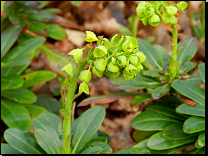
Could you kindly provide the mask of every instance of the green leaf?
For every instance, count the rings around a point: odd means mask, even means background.
[[[188,73],[188,72],[194,68],[196,68],[194,67],[198,64],[195,62],[187,62],[182,66],[181,67],[181,68],[184,72],[184,74]]]
[[[205,63],[201,63],[203,64],[198,65],[199,71],[202,79],[205,85]]]
[[[204,130],[205,130],[205,118],[201,117],[193,116],[189,118],[184,122],[183,128],[184,132],[189,133],[193,133],[198,132]]]
[[[11,25],[1,33],[1,58],[3,58],[6,53],[11,47],[17,39],[20,34],[20,33],[22,29],[20,25]]]
[[[10,76],[5,76],[1,77],[1,90],[5,90],[16,89],[21,87],[23,83],[23,78],[19,75],[8,75]]]
[[[158,131],[145,131],[135,130],[132,135],[132,136],[136,142],[140,142],[146,139],[147,138],[148,138],[152,135]]]
[[[112,154],[150,154],[150,151],[149,150],[145,148],[137,147],[138,148],[134,147],[136,148],[128,148],[118,151]]]
[[[126,36],[132,36],[132,32],[126,27],[125,26],[121,26],[120,25],[119,30],[122,34],[124,36],[128,35]]]
[[[158,71],[162,71],[163,68],[165,68],[164,64],[161,59],[161,56],[164,56],[160,54],[149,42],[139,38],[137,38],[138,43],[139,47],[139,50],[143,52],[146,57],[147,61],[154,69]]]
[[[97,146],[101,147],[103,150],[99,153],[108,153],[112,152],[112,151],[111,147],[107,144],[100,141],[93,141],[95,142],[91,142],[86,145],[82,150],[81,153],[84,153],[82,151],[86,150],[87,149],[92,147]]]
[[[62,11],[60,9],[56,8],[48,8],[40,10],[40,12],[44,13],[48,13],[52,14]]]
[[[29,90],[25,89],[15,89],[11,90],[6,90],[2,91],[1,96],[5,97],[16,102],[22,103],[24,104],[28,104],[36,102],[37,98],[35,94]]]
[[[98,146],[95,146],[88,148],[81,152],[80,154],[97,154],[103,151],[102,147]]]
[[[98,137],[102,137],[107,138],[107,142],[111,141],[111,140],[110,136],[103,132],[99,130],[96,132],[98,133]],[[106,142],[105,141],[105,143],[106,143]]]
[[[196,141],[200,147],[201,148],[205,146],[205,133],[203,133],[199,135],[197,141]]]
[[[25,105],[25,106],[29,112],[32,116],[32,117],[37,118],[40,114],[48,112],[45,108],[39,106],[33,105]]]
[[[20,129],[24,131],[28,131],[30,129],[31,125],[31,119],[28,110],[22,105],[18,103],[11,101],[7,99],[1,99],[1,117],[4,122],[8,127],[12,128],[16,128]]]
[[[89,90],[88,85],[84,82],[82,82],[79,87],[79,91],[78,94],[82,93],[83,92],[87,94],[89,94]]]
[[[35,137],[38,143],[47,153],[48,154],[58,154],[58,148],[55,142],[52,138],[48,133],[41,129],[36,129],[34,132]]]
[[[26,56],[20,56],[22,55],[18,56],[6,62],[4,66],[3,65],[2,69],[10,67],[11,68],[12,67],[13,68],[17,66],[21,66],[26,65],[31,62],[31,58],[30,58]]]
[[[35,21],[31,20],[32,21],[28,21],[29,25],[29,31],[30,31],[37,34],[42,35],[44,35],[44,37],[47,32],[47,25],[44,23],[39,21]],[[38,28],[37,26],[38,24]]]
[[[56,24],[47,24],[48,31],[46,35],[46,36],[56,40],[61,40],[66,37],[66,34],[64,29],[60,26]]]
[[[97,137],[92,139],[88,142],[90,143],[91,142],[97,141],[105,143],[107,143],[107,140],[109,140],[105,137]]]
[[[14,148],[10,145],[5,143],[1,143],[1,154],[24,154]]]
[[[4,137],[7,142],[8,143],[14,148],[22,153],[27,154],[32,154],[41,153],[38,151],[28,143],[24,134],[20,129],[12,128],[10,128],[8,129],[4,132]]]
[[[136,116],[131,122],[132,129],[133,128],[138,130],[147,131],[153,131],[164,130],[167,126],[177,122],[179,122],[179,121],[175,119],[165,115],[149,110],[148,110],[146,111],[145,111]]]
[[[170,83],[166,83],[168,84],[165,84],[161,86],[154,89],[152,93],[152,97],[156,99],[158,99],[162,96],[170,91],[171,87]]]
[[[179,68],[180,67],[185,63],[191,60],[195,54],[198,48],[197,42],[195,41],[193,37],[188,37],[190,38],[186,38],[180,42],[179,43],[177,47],[177,49],[178,51],[179,49],[177,61],[178,59],[180,64]],[[182,46],[184,46],[183,48],[179,50],[180,47],[181,48]]]
[[[179,79],[174,81],[173,82],[171,85],[172,87],[182,94],[189,98],[190,98],[195,101],[204,106],[205,106],[205,91],[197,85],[192,82],[188,81],[180,80]]]
[[[98,129],[102,122],[105,116],[105,111],[104,107],[100,106],[96,106],[94,107],[89,109],[82,114],[79,118],[80,118],[78,123],[74,134],[72,139],[72,143],[71,146],[73,150],[72,153],[78,153],[84,146]]]
[[[55,142],[58,148],[60,145],[60,141],[57,133],[52,124],[51,124],[47,121],[41,118],[35,118],[37,119],[33,119],[32,122],[35,129],[41,129],[47,132]]]
[[[185,103],[181,105],[176,108],[176,112],[180,113],[185,114],[196,116],[200,116],[205,117],[205,107],[199,104],[192,106],[189,105]]]
[[[201,148],[197,148],[193,149],[193,150],[180,153],[181,154],[205,154],[205,148],[199,149]]]
[[[147,143],[147,147],[151,148],[149,149],[160,150],[169,149],[171,148],[180,146],[185,144],[190,143],[196,140],[197,136],[191,136],[187,138],[183,139],[167,139],[167,138],[163,136],[163,132],[161,132],[163,131],[159,132],[155,134],[150,137]]]
[[[36,71],[33,72],[29,73],[28,73],[22,76],[24,79],[25,80],[22,87],[24,87],[24,88],[33,86],[41,82],[46,82],[51,80],[55,78],[56,76],[57,78],[57,74],[54,72],[47,70],[40,70]]]
[[[146,76],[159,78],[161,75],[157,72],[149,70],[147,70],[141,73]]]
[[[198,74],[196,75],[190,76],[185,80],[187,81],[191,81],[195,83],[198,83],[203,84],[204,83],[200,75]]]
[[[151,99],[151,94],[149,93],[146,94],[138,95],[131,101],[131,106],[137,105],[138,104],[146,100],[151,100],[152,98]]]

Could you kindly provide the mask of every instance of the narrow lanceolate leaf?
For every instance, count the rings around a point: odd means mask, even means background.
[[[103,151],[102,147],[98,146],[94,146],[89,148],[88,148],[81,152],[80,154],[97,154],[102,152]]]
[[[157,72],[149,70],[147,70],[142,73],[142,74],[146,76],[154,77],[159,78],[161,75]]]
[[[12,90],[6,90],[2,91],[1,96],[5,97],[11,100],[19,103],[28,104],[36,102],[37,98],[35,94],[29,90],[25,89],[14,89]]]
[[[187,38],[183,40],[179,43],[177,47],[178,47],[178,49],[182,47],[183,46],[184,46],[183,48],[179,50],[178,55],[177,61],[178,59],[180,64],[180,66],[179,67],[183,65],[185,63],[191,60],[195,54],[198,48],[197,42],[195,41],[193,37],[188,37],[190,38]]]
[[[47,153],[48,154],[58,154],[58,148],[55,142],[52,138],[48,133],[41,129],[36,129],[34,132],[35,137],[38,143]]]
[[[149,94],[145,94],[137,95],[131,102],[131,106],[133,106],[142,102],[146,100],[151,100],[152,98],[151,99],[151,94],[147,93]]]
[[[203,148],[199,149],[201,148],[197,148],[193,149],[193,150],[180,153],[181,154],[205,154],[205,148]]]
[[[206,118],[202,117],[193,116],[189,118],[184,122],[183,128],[184,132],[189,133],[193,133],[198,132],[204,130],[205,130],[205,119]]]
[[[134,147],[136,148],[129,148],[118,151],[112,154],[150,154],[150,151],[148,149],[139,147]]]
[[[82,114],[79,118],[80,118],[77,125],[75,132],[72,139],[72,143],[71,146],[73,150],[72,149],[72,153],[78,153],[85,145],[90,139],[93,135],[98,129],[102,122],[105,116],[105,111],[104,107],[99,106],[95,106],[95,107],[89,109]]]
[[[20,25],[12,25],[9,27],[1,33],[1,58],[3,58],[6,53],[11,47],[14,43],[18,37],[22,29]]]
[[[183,114],[193,115],[194,116],[198,116],[205,117],[205,106],[203,106],[199,104],[192,106],[189,105],[185,103],[181,105],[176,108],[176,112]]]
[[[21,87],[23,83],[23,78],[19,75],[8,75],[10,76],[5,76],[1,77],[1,90],[3,90],[16,89]]]
[[[205,63],[201,63],[203,64],[198,65],[199,71],[202,79],[205,84]]]
[[[148,138],[152,135],[158,131],[146,131],[134,130],[133,134],[132,135],[133,139],[137,142],[141,142],[141,141],[146,139],[147,138]]]
[[[31,63],[31,58],[30,58],[26,56],[17,56],[19,57],[14,57],[16,58],[12,59],[5,63],[5,65],[1,68],[3,69],[8,68],[11,67],[9,68],[14,67],[12,68],[22,66],[28,64],[30,61]]]
[[[35,105],[25,105],[26,108],[32,116],[33,118],[37,118],[40,114],[48,112],[45,108]]]
[[[30,115],[27,109],[22,105],[13,101],[6,99],[1,99],[1,118],[8,127],[12,128],[16,128],[20,129],[24,131],[28,131],[30,129],[31,125],[31,120]]]
[[[149,110],[148,110],[141,113],[134,118],[131,123],[132,128],[139,130],[146,131],[151,131],[164,130],[165,127],[174,123],[179,122],[179,121],[173,118],[156,112]]]
[[[185,138],[181,139],[167,139],[167,138],[163,136],[163,132],[161,132],[163,131],[159,132],[150,137],[147,143],[147,147],[151,148],[149,149],[158,150],[163,150],[172,148],[180,146],[185,144],[190,143],[195,141],[197,137],[197,135],[195,136],[191,136],[184,139]]]
[[[185,74],[194,68],[197,64],[196,62],[187,62],[182,66],[181,65],[181,69],[184,71],[184,75]]]
[[[23,132],[19,129],[14,128],[11,128],[7,129],[4,133],[4,137],[7,142],[8,143],[14,148],[22,153],[27,154],[35,154],[39,153],[40,155],[40,152],[35,149],[35,148],[31,146],[29,142],[27,142],[26,138]]]
[[[182,94],[204,106],[205,106],[205,91],[197,85],[192,82],[188,81],[180,80],[179,79],[174,81],[173,82],[171,85],[172,87]]]
[[[24,154],[14,148],[10,145],[5,143],[1,143],[1,154]]]
[[[205,133],[203,133],[199,135],[197,141],[197,142],[200,147],[201,148],[205,146]]]
[[[171,87],[170,83],[166,83],[168,84],[165,84],[155,89],[154,90],[152,93],[152,97],[156,99],[160,98],[162,96],[170,91]]]
[[[201,75],[197,74],[198,75],[194,75],[187,78],[186,81],[191,81],[195,83],[198,83],[203,84],[204,83],[201,77]]]
[[[137,38],[138,43],[139,47],[139,51],[140,49],[144,54],[146,57],[147,62],[156,70],[158,71],[162,71],[162,70],[164,67],[164,65],[161,60],[160,55],[160,54],[149,42],[142,39]]]

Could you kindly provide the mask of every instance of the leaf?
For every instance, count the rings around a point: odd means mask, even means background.
[[[158,99],[162,96],[170,91],[171,87],[170,83],[167,83],[163,85],[154,89],[152,93],[152,97],[155,99]]]
[[[197,142],[200,147],[201,148],[205,146],[205,133],[203,133],[199,135],[197,141]]]
[[[33,86],[41,82],[46,82],[51,80],[55,78],[56,76],[57,78],[57,74],[54,72],[47,70],[40,70],[36,71],[33,72],[29,73],[28,73],[22,76],[24,79],[25,80],[22,87],[24,87],[24,88]]]
[[[165,115],[149,110],[148,110],[146,111],[145,111],[136,116],[131,122],[132,129],[133,128],[138,130],[147,131],[153,131],[164,130],[165,127],[174,123],[179,122],[179,121],[175,119]]]
[[[147,100],[151,100],[152,98],[151,99],[151,95],[152,94],[149,93],[145,94],[137,95],[131,102],[131,106],[133,106],[139,104],[144,101]]]
[[[165,67],[161,59],[161,55],[162,56],[149,42],[139,38],[137,38],[138,43],[139,47],[139,50],[143,52],[146,57],[147,62],[156,70],[158,71],[162,71],[163,67],[164,69]]]
[[[58,148],[60,146],[60,142],[57,132],[54,128],[52,124],[51,124],[47,121],[41,118],[35,118],[37,119],[33,119],[32,122],[35,129],[41,129],[47,132],[55,142]]]
[[[23,83],[23,78],[19,75],[8,75],[10,76],[5,76],[1,77],[1,90],[5,90],[16,89],[21,87]]]
[[[191,136],[185,139],[168,139],[163,136],[163,132],[161,132],[163,131],[159,132],[155,134],[150,137],[147,143],[147,147],[151,148],[149,149],[160,150],[169,149],[175,147],[176,147],[189,143],[193,142],[198,137],[196,136]]]
[[[14,43],[17,39],[20,34],[20,33],[22,29],[20,25],[12,25],[10,26],[1,33],[1,58],[3,58],[8,50],[9,50]]]
[[[107,142],[111,141],[111,140],[110,136],[103,132],[99,130],[96,132],[98,133],[98,137],[103,137],[107,138]]]
[[[185,103],[181,105],[180,105],[176,108],[176,112],[180,113],[185,114],[196,116],[200,116],[205,117],[205,107],[199,104],[192,106],[189,105]]]
[[[38,151],[28,143],[24,134],[20,129],[14,128],[11,128],[7,129],[4,133],[4,137],[7,142],[8,143],[14,148],[22,153],[27,154],[34,154],[39,153],[37,154],[41,153]]]
[[[180,42],[179,43],[177,47],[177,49],[178,51],[179,49],[177,60],[179,60],[180,66],[178,67],[180,67],[185,63],[191,60],[195,54],[198,48],[198,44],[193,37],[188,37],[190,38],[186,38]],[[180,48],[180,51],[179,48],[183,46],[184,46],[181,50]]]
[[[120,26],[119,29],[119,30],[122,34],[122,35],[126,36],[127,35],[128,36],[132,36],[132,33],[128,28],[124,26]]]
[[[174,81],[173,82],[171,85],[172,87],[185,96],[192,99],[193,100],[204,106],[205,106],[205,91],[201,88],[192,82],[188,81],[180,80],[178,79]]]
[[[47,25],[44,23],[39,21],[35,21],[31,20],[32,21],[28,21],[29,25],[29,29],[28,27],[29,31],[30,31],[39,35],[41,34],[41,35],[45,36],[47,32]],[[38,24],[38,28],[37,26]]]
[[[199,64],[198,66],[201,77],[205,85],[205,63],[201,63],[203,64]]]
[[[62,11],[60,9],[56,8],[48,8],[40,10],[40,12],[44,13],[48,13],[52,14]]]
[[[198,132],[204,130],[205,130],[205,118],[201,117],[193,116],[189,118],[184,122],[183,128],[184,132],[189,133],[193,133]]]
[[[181,68],[184,72],[184,74],[188,73],[188,72],[194,68],[196,68],[194,67],[198,64],[195,62],[187,62],[182,66],[181,67]]]
[[[1,154],[24,154],[14,148],[10,145],[5,143],[1,143]]]
[[[41,129],[36,129],[34,132],[35,137],[38,143],[47,153],[48,154],[58,154],[58,148],[55,142],[48,133]]]
[[[33,105],[25,105],[26,108],[32,116],[32,117],[37,118],[40,114],[48,112],[45,108],[39,106]]]
[[[11,101],[7,99],[1,99],[1,117],[4,122],[8,127],[12,128],[16,128],[20,129],[24,131],[28,131],[30,129],[31,123],[31,119],[28,110],[22,105],[18,103]]]
[[[84,99],[82,102],[77,105],[77,107],[85,106],[90,104],[93,103],[109,103],[117,100],[121,97],[129,97],[138,95],[138,93],[128,93],[127,92],[123,93],[112,94],[97,96]]]
[[[185,80],[187,81],[191,81],[195,83],[198,83],[203,84],[204,83],[200,75],[198,74],[196,75],[190,76]]]
[[[31,59],[29,57],[25,56],[19,56],[15,57],[14,59],[12,59],[5,63],[5,64],[2,68],[2,69],[10,67],[9,68],[13,67],[11,68],[13,68],[17,66],[21,66],[26,65],[31,62]]]
[[[132,136],[136,142],[140,142],[146,139],[147,138],[148,138],[153,134],[157,132],[158,131],[146,131],[134,130],[133,134],[132,135]]]
[[[89,109],[82,114],[79,118],[80,118],[78,123],[74,134],[72,139],[72,143],[71,146],[73,150],[72,149],[72,153],[78,153],[84,146],[98,129],[102,122],[105,116],[105,111],[104,107],[100,106],[96,106],[94,107]]]
[[[134,147],[136,148],[128,148],[118,151],[112,154],[150,154],[150,151],[149,150],[145,148],[137,147],[138,148]]]
[[[154,77],[159,78],[161,75],[157,72],[149,70],[145,70],[147,71],[143,71],[142,74],[146,76]]]
[[[66,34],[64,29],[60,26],[56,24],[47,24],[47,27],[48,31],[46,35],[46,36],[56,40],[61,40],[66,37]]]
[[[107,143],[107,138],[105,137],[97,137],[95,138],[90,140],[89,143],[91,142],[98,141],[105,143]]]
[[[88,148],[81,152],[80,154],[97,154],[101,152],[102,151],[104,150],[99,146],[94,146],[89,148]]]
[[[5,97],[13,101],[21,103],[28,104],[36,102],[37,98],[35,94],[29,90],[25,89],[14,89],[12,90],[6,90],[2,91],[1,96]]]

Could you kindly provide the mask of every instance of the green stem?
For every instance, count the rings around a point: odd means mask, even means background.
[[[134,15],[134,20],[132,30],[132,37],[136,38],[137,37],[137,33],[139,21],[139,19],[137,15],[135,17]]]
[[[64,130],[63,147],[62,154],[71,154],[71,150],[70,143],[71,142],[70,137],[70,128],[72,123],[71,122],[72,108],[72,104],[75,94],[77,81],[79,77],[80,73],[84,68],[86,65],[88,60],[92,59],[93,55],[93,53],[92,52],[88,52],[88,56],[82,61],[75,71],[75,72],[70,82],[70,86],[69,87],[66,101],[66,105],[65,108],[68,114],[68,117],[64,117]]]
[[[177,38],[178,31],[176,27],[174,27],[178,24],[174,24],[173,27],[173,31],[172,36],[173,34],[173,39],[172,44],[173,42],[172,49],[172,60],[175,61],[177,60],[177,42],[178,36]]]

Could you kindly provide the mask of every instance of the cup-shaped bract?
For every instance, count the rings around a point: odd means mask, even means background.
[[[125,79],[125,80],[129,80],[134,78],[135,76],[135,74],[131,74],[127,73],[124,69],[123,71],[123,75]]]
[[[141,18],[145,17],[144,11],[147,4],[146,2],[141,2],[137,5],[136,12],[139,18]]]
[[[93,74],[101,78],[104,74],[104,72],[102,72],[97,69],[96,69],[95,65],[92,69]]]
[[[138,70],[133,64],[129,63],[124,69],[127,73],[127,74],[134,75],[136,74]]]
[[[154,6],[152,5],[147,5],[144,11],[145,17],[149,17],[153,15],[155,11],[154,8]]]
[[[173,16],[175,15],[170,16],[169,14],[165,13],[162,15],[162,22],[165,24],[169,24],[170,21],[172,17]]]
[[[75,60],[76,63],[79,63],[82,58],[83,53],[82,49],[75,49],[70,52],[68,54],[73,56]]]
[[[118,44],[120,40],[120,36],[117,34],[115,35],[111,38],[110,47],[112,48],[116,48],[116,47]]]
[[[93,42],[98,40],[96,36],[93,32],[89,31],[86,31],[86,35],[87,34],[85,38],[83,39],[87,42]]]
[[[115,64],[112,62],[110,62],[107,66],[109,71],[115,73],[120,71],[119,66],[118,68],[117,64]]]
[[[135,49],[138,45],[138,43],[136,39],[132,37],[128,37],[126,41],[123,43],[122,48],[124,52],[130,52],[134,50],[132,49]]]
[[[117,57],[116,62],[118,66],[122,68],[126,66],[127,62],[127,60],[125,56],[123,55],[121,55]]]
[[[94,64],[96,68],[97,69],[102,72],[104,72],[106,68],[106,61],[104,59],[100,58],[98,58],[94,63]]]
[[[176,24],[177,24],[177,20],[175,16],[173,14],[172,17],[170,19],[169,25]]]
[[[112,78],[112,79],[116,78],[120,76],[120,72],[112,72],[108,70],[105,72],[105,74],[106,76]]]
[[[68,75],[73,76],[73,67],[71,63],[68,64],[61,69],[61,73],[64,74],[70,74]]]
[[[89,83],[92,77],[92,74],[90,70],[83,70],[85,71],[81,71],[79,78],[80,80],[86,82],[84,83]]]
[[[149,18],[149,24],[153,26],[155,26],[159,25],[160,19],[160,17],[158,15],[154,14]]]
[[[95,58],[96,57],[105,57],[107,54],[108,53],[106,47],[104,46],[99,46],[95,48],[93,52]]]
[[[88,85],[84,82],[82,82],[79,87],[79,92],[77,93],[80,93],[85,92],[83,93],[89,94],[89,90]]]
[[[184,9],[186,9],[188,5],[186,2],[179,2],[177,5],[178,9],[182,11],[184,11]]]
[[[172,6],[168,6],[167,5],[166,10],[169,15],[173,15],[177,13],[178,9],[176,7]]]
[[[134,65],[135,66],[139,66],[137,65],[141,64],[141,61],[139,57],[135,54],[131,54],[129,58],[130,63]]]
[[[146,56],[141,52],[136,52],[135,54],[138,56],[142,64],[146,59]]]
[[[143,17],[142,20],[143,24],[146,25],[148,24],[148,19],[150,18],[146,17]]]

